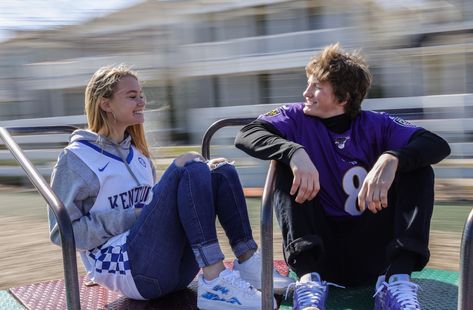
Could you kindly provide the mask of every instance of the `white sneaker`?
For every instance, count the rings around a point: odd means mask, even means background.
[[[251,258],[240,264],[236,258],[234,261],[233,270],[239,271],[242,278],[247,281],[257,289],[261,291],[262,285],[261,276],[262,262],[261,253],[258,251],[253,254]],[[277,270],[273,268],[273,286],[275,294],[283,294],[289,285],[295,281],[287,276],[282,276]]]
[[[200,275],[198,281],[198,292],[197,305],[199,309],[204,310],[240,309],[255,310],[261,310],[261,293],[247,282],[241,279],[239,272],[226,269],[220,273],[218,278],[208,282],[203,279],[203,275]]]

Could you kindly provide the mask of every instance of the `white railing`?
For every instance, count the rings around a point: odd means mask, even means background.
[[[452,95],[395,98],[373,99],[366,99],[363,104],[363,108],[373,110],[397,113],[411,109],[436,108],[445,109],[445,113],[438,112],[430,119],[422,119],[422,112],[416,115],[420,119],[409,119],[410,122],[434,132],[446,139],[450,144],[452,152],[448,158],[434,167],[438,179],[473,179],[473,143],[469,136],[473,131],[473,118],[465,114],[465,118],[448,118],[449,108],[471,108],[473,104],[473,94],[459,94]],[[201,142],[203,132],[213,123],[221,118],[242,117],[256,117],[283,104],[270,104],[266,105],[237,106],[214,108],[192,109],[188,111],[187,122],[193,145]],[[229,146],[227,150],[220,150],[213,152],[214,156],[225,156],[230,157],[237,162],[243,186],[259,187],[263,185],[267,167],[267,163],[255,159],[249,158],[238,151],[232,150]],[[237,128],[222,128],[213,140],[214,144],[228,145],[233,143]]]
[[[414,119],[410,121],[442,136],[449,141],[452,151],[450,157],[435,167],[437,178],[462,178],[473,179],[473,143],[470,136],[473,132],[473,118],[467,115],[463,118],[441,118],[446,116],[438,112],[433,119]],[[219,119],[231,117],[256,117],[261,114],[281,105],[282,104],[271,104],[269,105],[253,105],[212,108],[190,109],[187,113],[187,131],[190,135],[192,144],[199,145],[206,129],[214,122]],[[446,109],[456,107],[472,108],[473,104],[473,94],[377,99],[366,99],[362,106],[367,109],[389,111],[394,109],[405,111],[411,109],[434,108]],[[265,163],[243,155],[233,147],[233,142],[237,128],[221,129],[213,142],[220,145],[215,155],[225,156],[236,160],[241,172],[242,181],[245,186],[262,186],[267,167]],[[67,142],[68,135],[41,135],[37,136],[22,136],[14,137],[19,144],[36,144],[33,150],[27,151],[27,156],[36,163],[40,165],[39,170],[46,176],[51,173],[53,164],[62,148]],[[146,129],[148,137],[148,141],[153,148],[170,145],[170,135],[169,118],[166,110],[146,111]],[[0,122],[1,127],[28,126],[75,125],[79,127],[84,127],[86,120],[84,115],[9,121]],[[0,142],[0,176],[20,176],[24,173],[14,162],[12,157]],[[167,163],[169,159],[157,157],[157,161]]]
[[[140,72],[140,76],[143,80],[160,79],[166,70],[161,69],[168,67],[168,61],[162,54],[138,53],[120,54],[108,56],[96,57],[84,57],[69,59],[63,59],[59,61],[32,63],[24,66],[22,73],[26,78],[24,84],[29,89],[59,89],[77,87],[83,87],[92,74],[100,67],[114,64],[125,63],[129,65],[133,65],[133,69]]]
[[[49,176],[61,150],[67,145],[69,134],[55,134],[53,135],[29,135],[15,136],[14,139],[19,145],[28,145],[28,149],[23,151],[26,155],[37,167],[39,172],[44,176]],[[72,125],[81,128],[86,127],[86,119],[85,115],[76,115],[72,116],[52,117],[46,118],[24,119],[5,121],[0,122],[0,127],[28,127],[43,126]],[[170,131],[167,128],[167,114],[166,110],[161,109],[159,110],[150,110],[145,112],[145,117],[146,121],[145,130],[150,137],[149,141],[158,141],[163,144],[168,143]],[[5,147],[3,142],[0,138],[0,177],[16,177],[24,175],[23,169],[17,165],[12,155]]]
[[[458,94],[454,95],[425,96],[413,97],[392,98],[372,99],[366,99],[363,101],[362,108],[368,110],[385,111],[389,113],[392,109],[397,111],[402,110],[430,108],[444,108],[446,113],[451,108],[473,107],[473,94]],[[283,105],[283,103],[277,104],[269,104],[205,108],[191,109],[187,111],[187,120],[188,130],[191,135],[193,143],[199,143],[203,133],[212,123],[221,118],[240,117],[256,117],[261,114]],[[473,118],[468,117],[451,119],[447,116],[438,114],[436,118],[428,119],[421,119],[422,115],[419,112],[418,119],[408,120],[413,123],[435,132],[442,136],[452,133],[462,133],[469,130],[473,130]],[[223,130],[219,137],[233,138],[225,135],[225,132],[232,132]],[[195,115],[199,115],[198,119]]]

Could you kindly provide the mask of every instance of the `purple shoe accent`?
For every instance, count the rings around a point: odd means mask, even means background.
[[[294,284],[289,285],[294,287],[293,304],[293,310],[314,309],[325,310],[325,304],[328,293],[328,285],[344,288],[343,287],[335,284],[324,281],[322,281],[318,273],[314,272],[310,274],[310,279],[303,282],[299,281]]]
[[[396,281],[390,283],[384,282],[379,285],[375,294],[375,301],[374,310],[421,310],[420,305],[417,296],[417,292],[420,286],[410,281]]]

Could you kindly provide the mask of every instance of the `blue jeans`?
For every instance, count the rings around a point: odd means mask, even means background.
[[[226,233],[235,256],[239,256],[249,250],[256,249],[257,245],[253,239],[243,192],[236,170],[233,165],[225,164],[213,170],[208,169],[207,163],[192,161],[180,168],[173,162],[153,189],[153,200],[143,208],[140,216],[131,229],[127,241],[131,271],[138,290],[144,298],[151,299],[185,288],[195,277],[201,267],[208,266],[223,260],[224,256],[218,243],[215,224],[216,215]]]

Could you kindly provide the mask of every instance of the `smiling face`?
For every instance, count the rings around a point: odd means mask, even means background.
[[[126,129],[130,126],[144,123],[144,114],[145,102],[139,81],[133,76],[124,76],[118,82],[111,98],[102,98],[100,105],[101,109],[108,113],[107,114],[113,131],[111,137],[118,142],[122,140]]]
[[[322,118],[327,118],[339,115],[345,113],[345,109],[346,101],[340,102],[334,94],[332,86],[329,82],[320,82],[316,80],[312,77],[308,78],[308,83],[307,87],[303,93],[305,100],[305,106],[303,110],[305,114]]]

